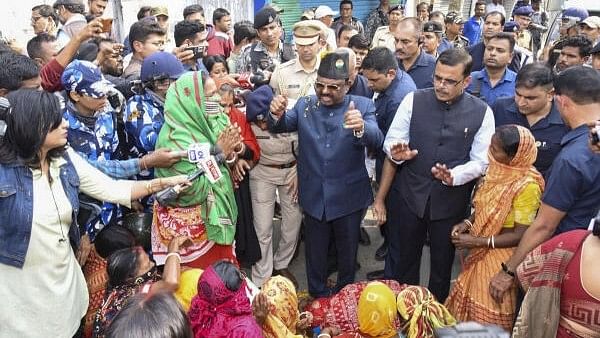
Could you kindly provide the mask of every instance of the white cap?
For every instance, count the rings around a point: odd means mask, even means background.
[[[315,19],[319,19],[329,15],[334,16],[338,14],[338,12],[333,11],[329,6],[321,5],[322,6],[318,6],[314,13],[315,13]]]

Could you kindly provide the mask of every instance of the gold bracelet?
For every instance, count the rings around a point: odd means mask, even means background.
[[[148,195],[152,194],[153,193],[152,186],[152,180],[148,180],[148,182],[147,180],[145,184],[145,188],[146,190]]]

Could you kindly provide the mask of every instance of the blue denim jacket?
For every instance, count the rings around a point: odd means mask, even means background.
[[[31,235],[33,211],[33,178],[31,170],[19,160],[18,163],[0,164],[0,263],[20,268],[24,265]],[[69,238],[74,250],[78,247],[80,239],[79,231],[76,220],[79,207],[78,195],[80,182],[79,177],[69,157],[65,153],[66,164],[61,166],[60,175],[61,182],[66,195],[73,209],[72,222],[69,232]]]

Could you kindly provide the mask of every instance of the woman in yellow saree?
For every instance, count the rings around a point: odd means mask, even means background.
[[[510,331],[515,315],[516,288],[511,289],[509,297],[505,297],[501,304],[493,300],[488,290],[489,281],[501,268],[502,264],[509,258],[524,232],[534,219],[539,206],[544,184],[543,178],[533,166],[537,156],[537,149],[534,137],[528,129],[514,125],[506,125],[498,128],[493,136],[488,155],[489,165],[486,175],[474,195],[474,212],[471,217],[456,225],[452,230],[451,237],[455,246],[460,249],[469,249],[469,255],[466,259],[464,266],[445,304],[450,312],[460,321],[473,321],[496,324]]]

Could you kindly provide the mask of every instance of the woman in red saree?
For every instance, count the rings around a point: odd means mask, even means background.
[[[517,269],[518,280],[526,293],[512,336],[518,338],[526,337],[539,338],[550,337],[565,338],[569,337],[584,338],[600,338],[600,271],[597,266],[600,255],[600,213],[596,218],[592,233],[584,230],[575,230],[561,234],[540,245],[529,254]]]
[[[540,203],[541,193],[544,187],[544,182],[542,177],[533,166],[537,156],[537,150],[534,137],[528,129],[514,125],[506,125],[498,128],[492,139],[489,152],[489,166],[485,177],[474,195],[474,215],[454,227],[451,234],[453,243],[459,248],[468,248],[470,251],[463,268],[446,302],[447,309],[460,321],[473,321],[496,324],[508,330],[512,328],[516,298],[516,288],[511,289],[509,297],[505,297],[504,302],[500,304],[493,300],[488,290],[489,281],[511,255],[528,225],[532,223]]]

